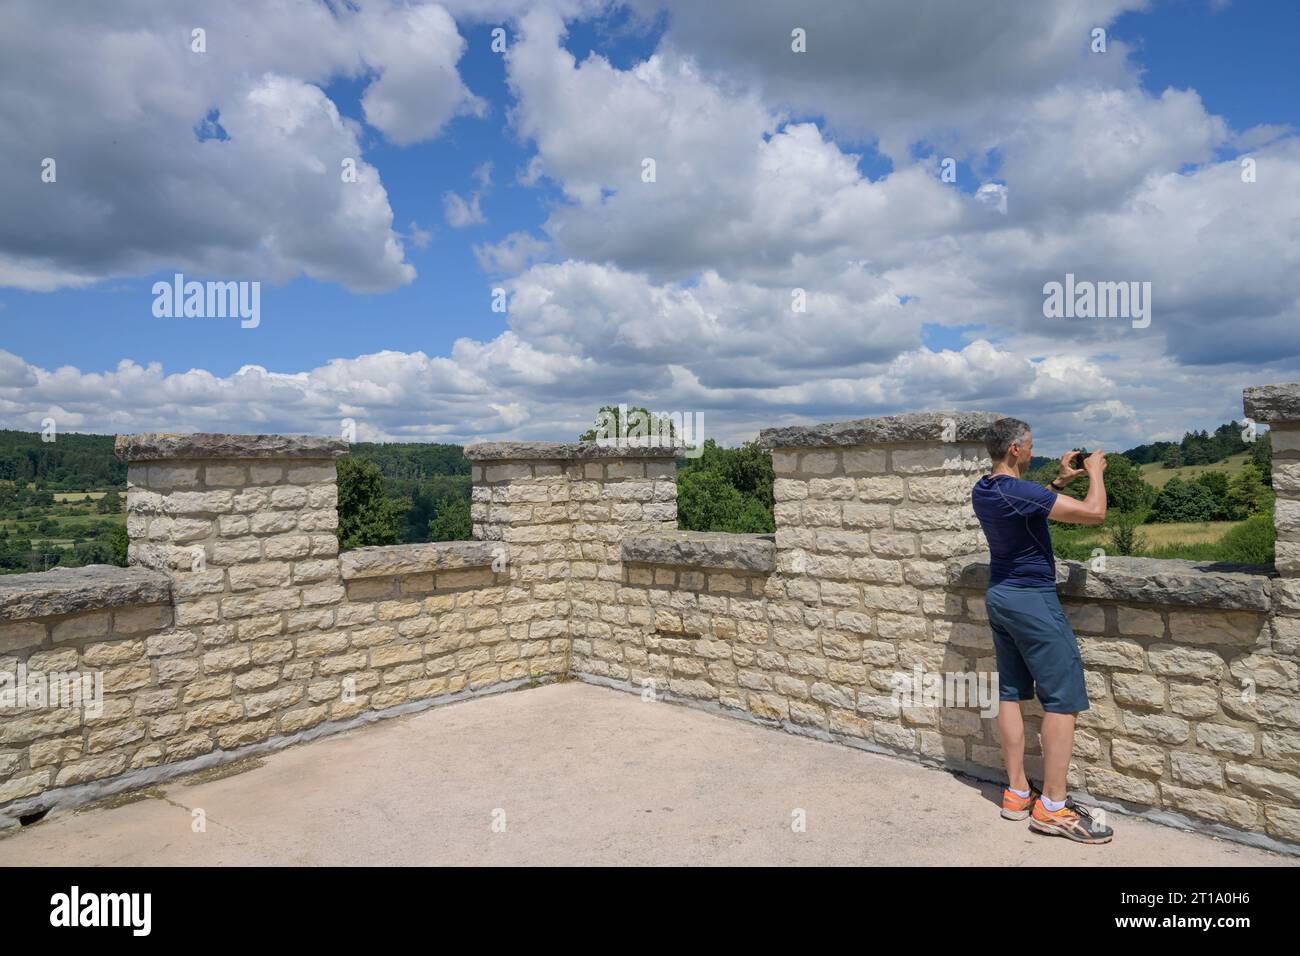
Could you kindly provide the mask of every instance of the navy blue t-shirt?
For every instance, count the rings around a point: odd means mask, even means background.
[[[972,489],[972,503],[990,547],[990,584],[1006,583],[1011,585],[1036,587],[1055,586],[1055,566],[1047,517],[1056,501],[1057,493],[1048,487],[1008,475],[983,475]]]

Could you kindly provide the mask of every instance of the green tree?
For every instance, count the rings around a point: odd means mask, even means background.
[[[644,407],[630,407],[623,410],[614,405],[605,405],[598,410],[592,427],[579,436],[579,441],[596,441],[602,439],[620,439],[626,434],[631,439],[652,435],[658,444],[672,444],[677,436],[677,430],[670,416],[656,416]],[[622,417],[625,410],[626,420]]]
[[[406,509],[406,502],[389,499],[386,479],[378,466],[372,461],[345,456],[338,463],[338,505],[339,523],[337,531],[340,549],[348,549],[365,546],[395,544],[399,541],[400,517]]]
[[[756,500],[770,511],[773,506],[774,471],[770,452],[760,447],[756,441],[747,442],[735,449],[720,449],[712,439],[705,442],[705,452],[700,456],[704,461],[704,467],[718,471],[728,482],[745,496]]]
[[[93,541],[77,545],[72,551],[72,557],[70,561],[66,557],[64,563],[74,566],[84,566],[92,564],[111,564],[113,556],[111,547],[108,542]]]
[[[678,459],[678,501],[679,527],[685,530],[722,531],[737,533],[770,533],[774,530],[773,511],[773,473],[770,453],[752,441],[737,448],[723,448],[711,439],[702,444],[699,456]]]
[[[1213,520],[1218,506],[1210,489],[1205,486],[1174,476],[1160,491],[1152,505],[1147,521],[1160,523],[1181,522],[1196,522]]]
[[[100,498],[96,506],[98,513],[103,514],[115,514],[120,512],[122,508],[122,503],[121,498],[116,490],[110,490],[104,496]]]
[[[442,541],[471,540],[472,534],[471,503],[465,496],[448,493],[438,500],[428,527],[430,541]]]
[[[1139,514],[1144,513],[1156,496],[1157,490],[1143,479],[1139,468],[1123,454],[1107,455],[1107,467],[1104,478],[1108,509]],[[1060,459],[1053,459],[1026,477],[1045,483],[1059,475]],[[1090,482],[1089,477],[1085,474],[1075,478],[1069,486],[1069,494],[1080,499],[1086,497]]]
[[[403,543],[431,540],[428,536],[431,523],[435,513],[438,500],[430,488],[415,482],[407,496],[412,504],[402,517],[401,539]]]
[[[1131,512],[1118,512],[1110,528],[1109,537],[1112,550],[1119,555],[1126,556],[1135,554],[1142,550],[1145,546],[1144,536],[1138,531],[1139,522],[1137,516]]]
[[[1213,470],[1204,472],[1195,478],[1195,482],[1209,488],[1218,499],[1226,495],[1230,476],[1225,471]]]
[[[30,545],[25,540],[5,535],[0,537],[0,569],[7,571],[24,571],[28,569]]]
[[[1265,485],[1259,471],[1252,466],[1245,469],[1230,480],[1224,499],[1224,511],[1228,520],[1243,520],[1252,515],[1269,512],[1273,509],[1274,495],[1272,489]]]
[[[1143,479],[1139,467],[1122,455],[1107,456],[1107,467],[1104,478],[1107,493],[1108,507],[1123,512],[1138,514],[1149,508],[1158,491]]]
[[[1229,484],[1229,476],[1226,471],[1206,471],[1192,480],[1196,483],[1208,489],[1214,498],[1215,504],[1214,520],[1225,520],[1227,516],[1226,502]]]
[[[745,527],[754,523],[754,511],[746,507],[745,497],[718,472],[710,470],[682,472],[677,481],[677,525],[690,531],[729,531],[733,532],[762,531],[762,528]]]
[[[107,540],[110,549],[112,565],[127,567],[129,539],[126,526],[122,524],[113,524],[108,533]]]
[[[1271,431],[1258,435],[1250,450],[1252,465],[1259,470],[1262,481],[1271,488],[1272,482],[1272,452]]]

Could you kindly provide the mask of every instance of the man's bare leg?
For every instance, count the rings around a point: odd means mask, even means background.
[[[1004,760],[1008,775],[1009,787],[1019,791],[1024,791],[1030,789],[1024,769],[1024,724],[1020,701],[999,701],[998,726]]]
[[[1076,714],[1056,713],[1045,713],[1042,720],[1041,739],[1044,758],[1044,795],[1052,801],[1065,801],[1067,794],[1067,777],[1072,751]]]

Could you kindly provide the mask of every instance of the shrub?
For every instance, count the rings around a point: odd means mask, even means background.
[[[108,532],[108,541],[111,552],[111,563],[117,566],[127,567],[129,541],[126,526],[122,524],[114,524]]]
[[[1258,468],[1251,466],[1246,468],[1229,482],[1224,501],[1224,510],[1229,520],[1243,520],[1252,515],[1271,511],[1275,497],[1273,491],[1263,481]]]
[[[1272,516],[1266,513],[1260,513],[1251,516],[1235,527],[1229,530],[1219,542],[1221,560],[1237,563],[1267,565],[1274,563],[1276,532]]]
[[[1152,505],[1147,522],[1167,523],[1174,522],[1197,522],[1213,520],[1219,506],[1212,491],[1206,486],[1174,477],[1161,490]]]
[[[1262,481],[1267,485],[1271,486],[1272,453],[1271,432],[1259,435],[1251,449],[1251,462],[1260,472]]]
[[[1130,512],[1118,512],[1109,532],[1110,545],[1115,554],[1126,556],[1135,554],[1145,547],[1145,539],[1138,531],[1138,516]]]

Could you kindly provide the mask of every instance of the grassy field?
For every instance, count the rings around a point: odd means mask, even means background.
[[[126,513],[106,514],[76,515],[68,516],[57,514],[50,515],[59,530],[49,536],[37,536],[30,539],[32,547],[36,547],[37,542],[44,542],[48,541],[55,546],[70,547],[75,544],[75,540],[61,533],[70,524],[84,525],[88,522],[109,522],[117,524],[126,524]],[[0,522],[6,531],[12,532],[18,529],[13,522]]]
[[[38,544],[47,542],[54,547],[72,547],[76,542],[69,530],[79,527],[106,522],[125,524],[126,516],[124,511],[107,514],[100,514],[93,503],[107,493],[102,491],[83,491],[79,492],[53,492],[54,505],[39,517],[41,521],[50,520],[56,527],[48,534],[41,534],[35,531],[36,520],[28,519],[18,519],[12,515],[0,515],[0,531],[10,535],[24,532],[32,548],[36,548]],[[83,501],[88,494],[92,499],[92,504]]]
[[[1162,548],[1173,545],[1212,544],[1217,542],[1239,522],[1220,521],[1213,522],[1160,523],[1140,525],[1139,531],[1148,549]],[[1109,529],[1090,527],[1079,532],[1074,540],[1081,543],[1102,544],[1109,539]]]
[[[50,519],[61,527],[68,523],[104,520],[124,523],[126,519],[125,512],[103,514],[96,512],[70,514],[56,509],[42,514],[40,520]],[[0,528],[13,532],[19,523],[28,524],[32,523],[32,519],[16,519],[12,517],[0,516]]]
[[[1224,471],[1231,477],[1239,474],[1250,460],[1250,453],[1242,453],[1210,465],[1193,465],[1172,469],[1165,468],[1159,461],[1139,466],[1141,475],[1147,483],[1157,488],[1162,488],[1172,477],[1177,476],[1186,480],[1191,480],[1208,471]],[[1168,525],[1168,527],[1183,527],[1180,525]]]
[[[1271,548],[1265,543],[1259,545],[1260,550],[1252,551],[1247,543],[1251,537],[1234,541],[1230,549],[1224,537],[1247,522],[1226,522],[1149,523],[1138,526],[1139,542],[1134,556],[1157,558],[1173,558],[1200,561],[1225,561],[1254,564],[1266,564],[1272,561]],[[1054,525],[1052,529],[1052,541],[1058,557],[1085,561],[1096,548],[1112,551],[1113,541],[1108,528]]]

